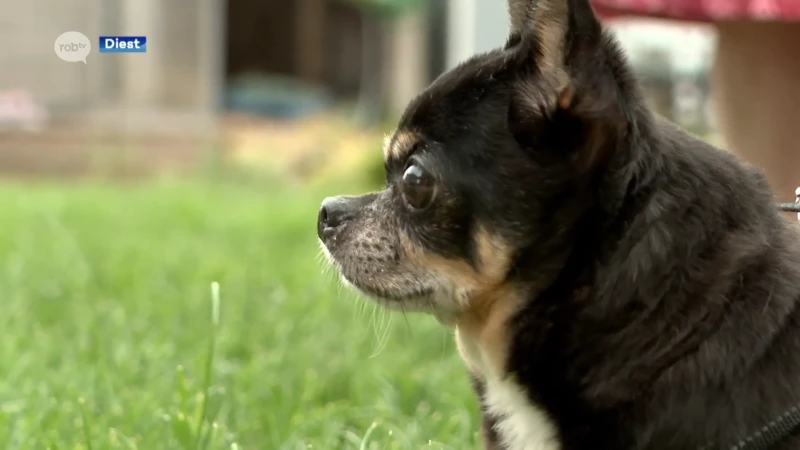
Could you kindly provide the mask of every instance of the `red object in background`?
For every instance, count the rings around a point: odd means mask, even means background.
[[[603,18],[614,18],[624,16],[641,16],[689,21],[710,22],[729,20],[770,20],[791,21],[800,20],[800,0],[591,0],[592,5],[599,16]]]

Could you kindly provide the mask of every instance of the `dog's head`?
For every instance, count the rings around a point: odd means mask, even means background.
[[[506,47],[472,58],[442,76],[410,103],[393,135],[386,139],[383,149],[387,184],[384,190],[362,196],[325,198],[319,213],[318,233],[326,252],[346,282],[387,306],[412,311],[427,311],[448,322],[484,300],[487,295],[514,282],[522,271],[543,270],[565,252],[570,229],[597,197],[597,186],[626,132],[627,90],[635,89],[613,41],[604,33],[587,0],[508,0],[512,26]]]

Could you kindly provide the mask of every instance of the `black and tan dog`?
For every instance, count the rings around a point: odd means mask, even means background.
[[[322,202],[317,231],[331,260],[348,284],[389,308],[430,313],[456,330],[458,346],[483,403],[485,447],[510,450],[649,449],[800,448],[800,442],[790,431],[800,400],[800,239],[795,226],[776,211],[773,195],[761,173],[724,151],[713,148],[651,113],[644,105],[636,82],[614,40],[602,29],[587,0],[510,0],[511,32],[506,47],[474,57],[439,78],[410,104],[384,149],[387,184],[382,191],[358,197],[333,197]]]

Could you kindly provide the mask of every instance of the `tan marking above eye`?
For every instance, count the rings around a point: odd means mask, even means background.
[[[401,161],[405,161],[416,144],[421,140],[418,134],[414,132],[406,130],[397,130],[391,137],[387,137],[384,141],[383,151],[384,153],[384,161],[394,160]]]
[[[389,160],[390,148],[393,140],[394,134],[387,134],[386,136],[385,134],[382,144],[382,148],[384,160],[385,161]]]

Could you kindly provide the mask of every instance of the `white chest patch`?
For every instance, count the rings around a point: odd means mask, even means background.
[[[561,450],[561,446],[555,426],[543,410],[530,402],[525,392],[510,375],[501,375],[500,371],[491,365],[490,360],[477,343],[457,334],[458,346],[462,356],[471,368],[485,383],[483,402],[486,408],[495,421],[494,428],[506,450]]]
[[[510,450],[560,450],[561,446],[558,440],[556,429],[550,420],[540,408],[530,404],[523,390],[511,379],[487,378],[484,398],[484,402],[490,414],[495,418],[496,422],[494,427],[506,448]]]

